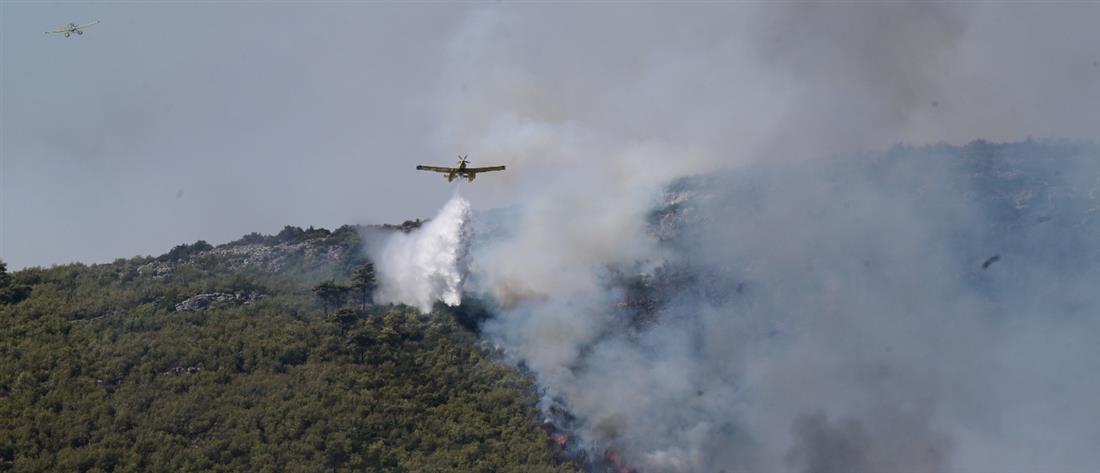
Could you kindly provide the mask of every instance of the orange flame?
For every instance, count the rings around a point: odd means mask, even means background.
[[[617,473],[638,473],[637,471],[624,464],[619,454],[611,449],[607,449],[604,454],[604,458],[613,465]]]

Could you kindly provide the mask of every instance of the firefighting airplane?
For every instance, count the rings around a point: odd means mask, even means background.
[[[46,31],[45,34],[49,34],[53,33],[62,34],[67,38],[72,34],[82,35],[83,33],[82,29],[98,24],[99,20],[82,25],[78,25],[74,23],[70,23],[66,25],[50,31]]]
[[[420,165],[416,166],[416,170],[430,171],[444,173],[448,182],[453,181],[456,177],[468,179],[471,183],[475,178],[477,173],[505,170],[505,166],[471,167],[467,167],[468,161],[467,156],[459,156],[460,160],[457,167],[452,168]]]

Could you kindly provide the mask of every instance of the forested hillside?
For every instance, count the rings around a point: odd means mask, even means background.
[[[277,236],[252,235],[217,248],[203,242],[179,246],[158,258],[142,257],[89,266],[80,264],[2,274],[0,309],[0,471],[570,471],[573,467],[560,461],[537,417],[534,388],[528,379],[494,361],[492,354],[480,346],[465,308],[422,315],[409,307],[369,304],[358,229],[348,226],[335,231],[289,227]],[[402,231],[416,225],[407,225],[374,231]],[[351,275],[359,268],[358,291]]]

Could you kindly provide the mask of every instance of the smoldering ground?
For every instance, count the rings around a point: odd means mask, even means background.
[[[483,163],[507,164],[509,172],[471,188],[472,201],[508,202],[509,230],[470,249],[468,290],[492,301],[499,308],[482,333],[533,373],[548,398],[562,401],[576,417],[577,443],[598,456],[607,447],[642,471],[1092,471],[1100,464],[1094,449],[1100,430],[1086,420],[1100,385],[1091,369],[1097,325],[1095,238],[1096,148],[1025,142],[1006,148],[908,148],[851,156],[855,150],[888,150],[893,143],[969,142],[974,139],[1021,140],[1030,135],[1095,139],[1100,87],[1091,66],[1098,8],[1081,4],[1054,8],[893,3],[764,7],[756,5],[620,8],[610,6],[483,8],[469,12],[451,44],[452,64],[436,99],[442,116],[437,143],[470,151]],[[642,318],[629,308],[625,273],[663,295]],[[682,175],[706,175],[695,183],[667,184]],[[996,253],[1002,259],[982,272],[981,264]]]

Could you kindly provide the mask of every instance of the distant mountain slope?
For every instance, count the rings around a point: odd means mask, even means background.
[[[528,366],[520,362],[523,375],[496,363],[497,354],[474,334],[494,304],[470,303],[424,316],[404,307],[362,304],[345,291],[352,271],[364,265],[363,239],[418,227],[419,221],[391,227],[287,228],[275,236],[254,234],[220,246],[200,242],[178,246],[162,256],[120,259],[110,264],[25,269],[0,281],[0,471],[570,471],[577,465],[593,471],[675,465],[682,471],[771,471],[761,459],[769,428],[796,432],[785,466],[810,472],[815,431],[825,444],[850,441],[829,424],[848,422],[901,446],[879,452],[871,444],[866,461],[910,455],[951,471],[951,450],[969,452],[968,435],[999,434],[1029,445],[1029,424],[1012,415],[1024,401],[1054,408],[1036,415],[1052,425],[1070,425],[1080,416],[1059,417],[1066,396],[1031,390],[1035,386],[1070,386],[1066,391],[1097,392],[1082,369],[1095,352],[1076,337],[1088,339],[1100,298],[1100,149],[1093,145],[1031,140],[1018,143],[894,148],[885,152],[800,162],[768,162],[675,181],[648,220],[663,260],[606,270],[610,320],[567,367],[575,386],[547,386],[540,417]],[[933,429],[845,401],[866,395],[881,405],[912,406],[931,399],[939,411],[904,414],[957,420],[979,411],[964,433]],[[483,214],[474,243],[508,237],[515,216],[506,210]],[[1049,433],[1066,442],[1094,435],[1084,421]],[[324,280],[334,281],[335,307],[323,306],[312,291]],[[680,463],[657,463],[679,452],[689,452]],[[1030,361],[1005,368],[1014,353]],[[1061,337],[1067,343],[1049,343],[1036,334]],[[1090,459],[1075,448],[1077,466]],[[774,380],[798,382],[796,390]]]
[[[962,146],[940,145],[921,147],[898,146],[885,152],[793,163],[764,163],[725,172],[679,179],[669,186],[662,205],[650,214],[650,227],[656,237],[681,258],[661,269],[666,285],[727,296],[726,287],[740,287],[742,292],[753,282],[744,268],[714,268],[715,255],[701,255],[692,249],[733,247],[737,244],[714,241],[716,237],[729,238],[759,225],[770,212],[787,211],[788,203],[810,196],[826,196],[840,201],[816,202],[817,211],[800,210],[802,220],[789,222],[790,231],[812,231],[834,225],[871,231],[876,227],[866,222],[869,203],[860,199],[884,199],[902,203],[932,232],[929,236],[955,255],[959,264],[952,277],[968,278],[972,284],[996,284],[1026,285],[1028,276],[1044,268],[1074,275],[1100,268],[1100,156],[1100,147],[1088,144],[1029,140],[1024,142],[1000,144],[978,141]],[[682,286],[689,279],[703,284],[702,273],[714,276],[701,286]],[[996,276],[982,270],[999,269],[994,264],[1014,267]],[[740,271],[739,280],[723,280]],[[665,287],[659,291],[670,295],[674,287]],[[839,236],[845,232],[836,231],[824,236]],[[837,242],[822,240],[823,245]]]
[[[16,272],[12,280],[29,288],[29,297],[17,303],[0,305],[0,471],[59,471],[571,471],[558,458],[537,418],[533,389],[528,379],[494,362],[461,317],[447,311],[424,317],[405,307],[373,306],[361,310],[354,301],[327,318],[310,290],[318,280],[334,278],[342,285],[353,267],[362,264],[360,231],[399,231],[346,227],[333,231],[289,227],[276,236],[252,235],[217,248],[202,242],[180,246],[157,258],[144,257],[91,266],[78,264]]]
[[[1021,467],[1036,471],[1097,471],[1099,427],[1079,414],[1091,411],[1100,388],[1095,372],[1100,305],[1100,147],[1089,144],[1030,140],[1005,144],[976,142],[963,146],[896,147],[884,152],[810,160],[760,162],[712,174],[681,179],[669,186],[662,205],[649,215],[649,230],[658,243],[652,260],[607,271],[608,299],[571,339],[561,335],[553,310],[493,321],[502,346],[527,357],[569,347],[568,365],[537,357],[536,377],[546,383],[545,414],[582,459],[613,451],[616,461],[642,471],[998,471]]]

